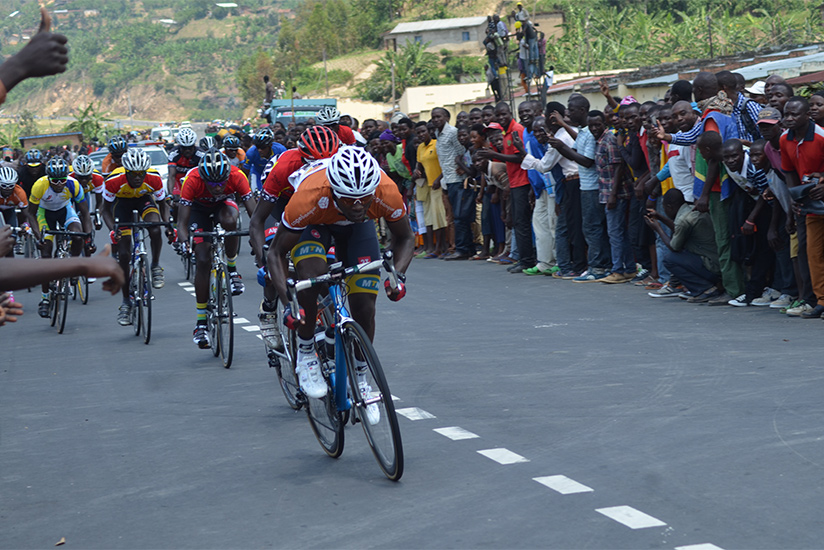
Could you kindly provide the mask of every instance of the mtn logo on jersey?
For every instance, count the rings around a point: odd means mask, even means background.
[[[320,198],[318,202],[318,206],[322,209],[324,209],[328,208],[329,204],[329,198],[324,196]]]
[[[397,219],[401,217],[403,215],[404,211],[401,209],[397,209],[391,214],[392,219]]]

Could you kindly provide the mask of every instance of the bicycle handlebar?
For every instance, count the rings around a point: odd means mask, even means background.
[[[292,279],[287,279],[287,286],[292,313],[296,320],[301,320],[300,309],[296,293],[320,284],[333,283],[338,283],[348,276],[377,269],[383,267],[389,275],[390,286],[394,290],[398,288],[398,276],[394,264],[394,257],[392,251],[384,251],[382,260],[375,260],[367,263],[349,267],[344,269],[341,262],[337,262],[331,265],[328,273],[313,278],[296,281]]]
[[[218,231],[209,231],[211,232],[201,231],[193,232],[192,235],[198,237],[213,237],[218,236],[223,237],[246,236],[250,235],[248,230],[234,231],[226,231],[220,230]]]
[[[53,235],[59,236],[76,237],[91,238],[92,233],[57,230],[46,229],[43,233]]]

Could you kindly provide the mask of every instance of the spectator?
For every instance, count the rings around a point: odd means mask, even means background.
[[[441,184],[442,174],[436,150],[436,141],[432,137],[426,122],[419,122],[415,127],[418,144],[416,155],[416,168],[412,175],[413,180],[416,180],[416,198],[423,204],[426,233],[424,234],[426,255],[426,259],[437,258],[445,255],[446,249],[446,215],[443,203]]]

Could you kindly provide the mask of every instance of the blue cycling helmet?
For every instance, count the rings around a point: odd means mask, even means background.
[[[220,183],[227,181],[230,175],[231,167],[228,157],[216,149],[211,149],[205,153],[198,166],[198,171],[202,179],[207,182]]]
[[[46,175],[52,179],[64,179],[68,177],[69,171],[69,165],[64,159],[57,157],[48,161],[46,168]]]

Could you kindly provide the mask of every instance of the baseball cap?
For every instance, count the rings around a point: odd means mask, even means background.
[[[750,87],[745,87],[745,91],[751,94],[756,95],[765,95],[765,81],[757,81]]]
[[[486,128],[487,132],[489,130],[499,130],[503,132],[504,132],[504,129],[499,123],[495,122],[491,122]]]
[[[765,107],[759,112],[758,117],[757,123],[764,123],[777,124],[781,122],[782,117],[780,112],[776,109],[772,107]]]

